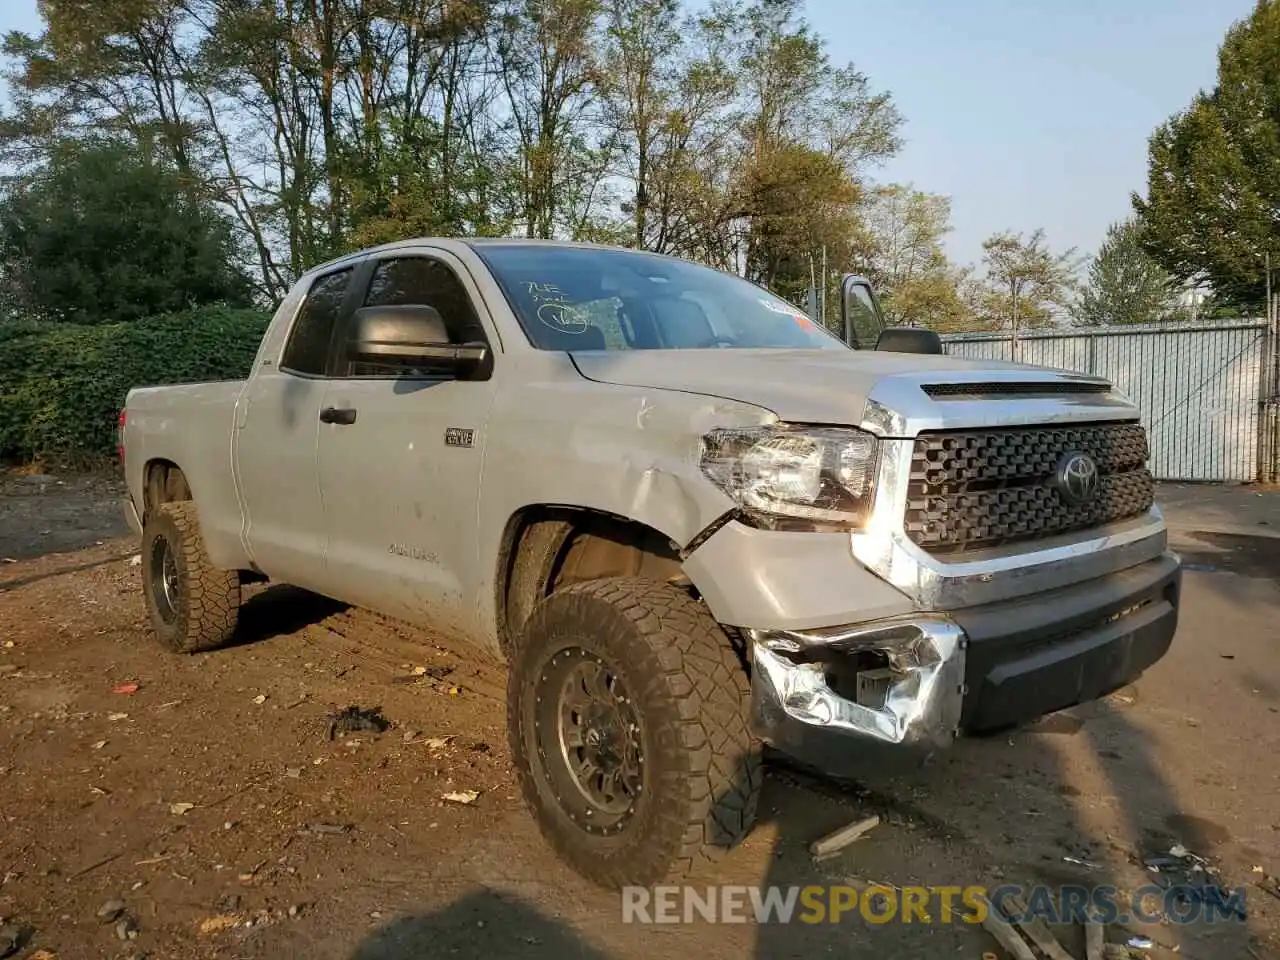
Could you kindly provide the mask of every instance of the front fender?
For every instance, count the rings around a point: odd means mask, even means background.
[[[509,521],[517,513],[535,504],[584,508],[642,523],[666,536],[679,551],[735,507],[735,503],[700,472],[701,439],[710,429],[772,422],[777,418],[769,411],[747,403],[675,391],[600,384],[578,377],[566,355],[540,357],[546,376],[526,379],[517,389],[499,392],[490,414],[478,514],[480,584],[476,583],[480,622],[496,630],[496,612],[486,598],[493,597],[499,557]]]
[[[580,380],[534,383],[506,397],[499,397],[492,414],[480,506],[482,539],[494,555],[507,521],[517,511],[534,504],[554,504],[581,507],[621,516],[662,532],[680,549],[735,506],[733,501],[702,474],[699,461],[703,434],[716,427],[759,424],[777,419],[769,411],[745,403],[670,391],[604,385]]]

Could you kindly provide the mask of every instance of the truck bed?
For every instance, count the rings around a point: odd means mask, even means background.
[[[237,404],[246,386],[245,380],[194,383],[134,389],[127,394],[123,438],[125,475],[132,501],[140,510],[145,501],[146,467],[157,460],[180,465],[200,514],[207,547],[217,563],[232,568],[242,564],[241,511],[233,470],[232,446]]]

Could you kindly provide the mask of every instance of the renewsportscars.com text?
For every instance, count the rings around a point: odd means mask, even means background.
[[[1065,885],[1058,887],[1005,885],[998,887],[943,885],[894,887],[873,885],[861,888],[840,885],[776,886],[721,885],[700,888],[691,886],[624,887],[621,904],[623,923],[672,924],[700,922],[725,923],[835,923],[857,916],[870,923],[979,924],[987,919],[993,904],[998,917],[1015,923],[1039,918],[1048,923],[1151,923],[1242,922],[1246,916],[1244,888],[1223,891],[1215,887],[1173,886],[1167,889],[1152,884],[1127,895],[1111,885]],[[1024,913],[1012,908],[1018,901],[1025,904]]]

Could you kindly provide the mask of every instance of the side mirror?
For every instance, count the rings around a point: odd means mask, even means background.
[[[931,354],[940,355],[944,353],[942,341],[936,332],[928,329],[909,327],[890,327],[883,330],[879,336],[875,349],[881,351],[921,354]]]
[[[428,368],[465,377],[486,370],[492,365],[489,347],[482,343],[451,344],[442,318],[436,309],[424,305],[367,306],[356,310],[347,346],[349,360],[392,367]]]
[[[869,280],[859,275],[847,274],[841,278],[840,293],[840,305],[843,340],[854,349],[869,347],[886,327],[883,311],[873,291]]]

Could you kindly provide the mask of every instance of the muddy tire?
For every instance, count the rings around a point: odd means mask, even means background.
[[[574,870],[602,886],[647,885],[684,876],[738,843],[753,824],[762,778],[760,748],[748,731],[749,682],[726,636],[701,604],[669,584],[634,578],[610,578],[575,584],[547,597],[534,609],[518,639],[508,690],[508,723],[511,751],[524,796],[546,840]]]
[[[181,653],[193,653],[214,649],[229,642],[235,630],[241,598],[239,573],[214,568],[205,551],[194,504],[190,501],[163,503],[148,514],[143,533],[141,558],[144,595],[147,609],[156,636],[167,649]]]

